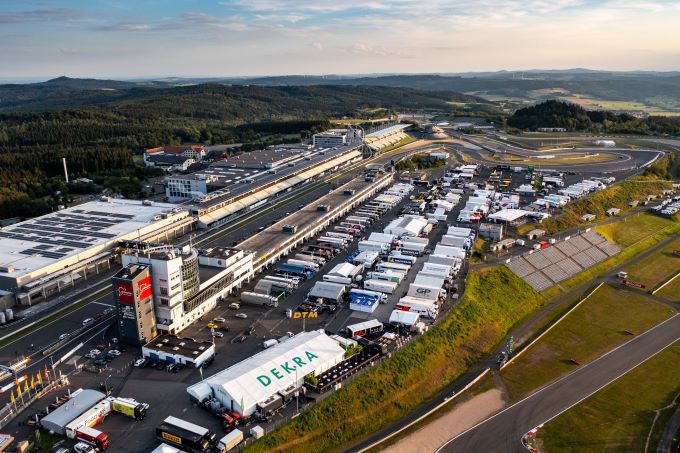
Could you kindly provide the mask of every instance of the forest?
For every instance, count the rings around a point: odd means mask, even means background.
[[[534,130],[541,128],[562,127],[569,131],[585,131],[615,133],[669,135],[680,135],[680,117],[666,116],[652,116],[641,118],[626,114],[618,114],[606,111],[588,111],[578,105],[566,102],[554,100],[549,100],[532,106],[520,109],[507,119],[508,126],[523,130]]]
[[[165,88],[129,88],[124,84],[115,87],[127,92],[114,101],[82,106],[70,109],[34,112],[0,112],[0,218],[33,216],[49,212],[69,200],[69,195],[88,189],[63,183],[62,158],[66,158],[71,178],[88,177],[97,183],[88,190],[108,188],[127,197],[142,197],[141,189],[149,171],[135,164],[134,155],[150,147],[196,143],[207,145],[241,143],[244,151],[257,149],[270,144],[292,141],[330,127],[329,118],[356,115],[359,111],[362,117],[383,116],[398,109],[436,109],[449,112],[452,108],[448,101],[461,98],[455,92],[424,92],[403,88],[334,86],[310,87],[257,87],[210,84]],[[60,89],[70,92],[78,85],[63,78],[45,88],[52,94]],[[111,81],[86,81],[80,92],[94,90]],[[33,86],[29,95],[39,89]]]

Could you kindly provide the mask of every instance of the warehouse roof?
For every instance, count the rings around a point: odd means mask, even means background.
[[[108,198],[104,201],[92,201],[5,227],[0,230],[0,266],[13,266],[14,272],[0,272],[3,276],[17,277],[45,267],[65,258],[77,255],[91,248],[113,243],[119,240],[135,239],[149,231],[143,231],[165,216],[182,218],[188,216],[188,212],[178,209],[176,205],[161,203],[145,204],[141,201]]]
[[[226,393],[231,399],[248,408],[297,383],[297,379],[318,370],[324,370],[343,359],[345,350],[322,331],[301,332],[287,341],[267,349],[218,373],[187,389],[188,393],[200,400],[206,388],[216,386],[221,393]]]
[[[518,209],[505,209],[489,215],[488,218],[491,219],[506,222],[512,222],[517,220],[527,215],[529,212],[524,210]]]
[[[315,283],[314,287],[309,291],[309,296],[333,300],[339,300],[342,296],[342,295],[346,290],[346,286],[342,284],[337,283],[320,281]]]
[[[90,389],[81,389],[73,393],[71,398],[61,406],[50,413],[41,420],[41,424],[44,428],[61,434],[66,426],[77,417],[103,399],[105,395],[98,391]]]

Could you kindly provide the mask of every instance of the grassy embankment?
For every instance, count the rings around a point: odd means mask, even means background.
[[[638,334],[645,331],[674,314],[674,310],[667,306],[642,295],[605,285],[601,287],[551,330],[502,371],[502,376],[511,398],[518,399],[541,386],[575,369],[580,365],[591,361],[605,352],[632,338],[631,334]]]
[[[436,327],[398,353],[373,368],[286,425],[248,447],[247,451],[296,451],[313,452],[339,449],[401,418],[431,398],[465,372],[469,367],[487,354],[503,339],[510,328],[545,303],[546,297],[540,295],[504,267],[494,267],[471,271],[465,295],[457,308]]]
[[[652,433],[648,451],[655,451],[662,432],[668,420],[677,406],[669,407],[680,391],[680,343],[675,343],[644,363],[563,414],[546,424],[539,433],[539,439],[543,442],[545,452],[584,453],[610,451],[644,451],[650,429]],[[658,419],[654,421],[656,411],[665,407],[660,413]]]
[[[661,285],[680,271],[680,256],[673,253],[674,250],[680,250],[680,238],[673,241],[660,250],[649,256],[634,266],[625,269],[628,273],[628,279],[644,284],[647,290],[652,290]],[[673,282],[662,289],[659,293],[665,292],[668,286],[673,286]]]
[[[380,153],[384,153],[401,147],[414,142],[418,140],[414,137],[408,136],[393,144],[379,150]]]

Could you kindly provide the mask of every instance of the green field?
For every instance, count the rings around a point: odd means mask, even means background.
[[[680,255],[672,254],[673,250],[680,250],[680,237],[662,249],[649,256],[631,268],[625,268],[629,279],[638,282],[643,283],[647,289],[651,290],[659,286],[680,271]],[[671,284],[667,286],[673,286],[673,282]]]
[[[677,224],[677,220],[659,216],[644,212],[633,216],[622,219],[619,221],[595,227],[596,231],[609,240],[625,248],[647,237]]]
[[[603,285],[592,295],[519,357],[508,365],[501,373],[511,398],[517,399],[545,384],[577,368],[575,361],[579,364],[587,363],[616,346],[632,338],[628,332],[638,334],[645,331],[674,314],[673,310],[669,307],[639,294]]]
[[[538,435],[546,453],[558,452],[563,453],[637,452],[645,451],[646,440],[655,416],[654,411],[668,406],[680,391],[680,343],[675,343],[592,396],[546,424]],[[671,407],[660,413],[658,420],[654,424],[648,452],[654,452],[665,424],[675,408]]]
[[[672,282],[665,286],[659,291],[655,295],[663,298],[672,302],[680,303],[680,277],[676,277]]]
[[[487,355],[505,336],[510,328],[545,303],[545,299],[505,267],[501,266],[474,270],[469,274],[465,296],[458,306],[438,325],[404,349],[371,369],[282,427],[247,447],[245,451],[276,451],[299,452],[339,450],[407,415],[448,384],[453,382],[472,365]]]

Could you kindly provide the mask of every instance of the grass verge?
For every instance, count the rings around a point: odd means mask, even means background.
[[[472,365],[491,351],[504,337],[510,328],[545,303],[546,299],[503,266],[472,270],[469,276],[465,295],[457,307],[441,323],[404,349],[371,369],[306,412],[269,435],[249,446],[246,451],[275,451],[300,452],[337,450],[370,434],[405,416],[454,381]]]
[[[628,332],[638,334],[645,331],[674,314],[674,310],[664,304],[654,301],[643,295],[603,285],[584,302],[580,305],[521,356],[507,366],[501,373],[511,398],[518,399],[539,387],[577,368],[581,364],[589,362],[603,353],[633,337]]]
[[[680,276],[677,277],[671,282],[660,290],[655,295],[662,298],[675,303],[680,303]]]
[[[679,238],[658,251],[649,256],[633,267],[625,269],[628,273],[628,278],[634,281],[642,283],[650,290],[655,288],[665,282],[680,271],[680,256],[673,254],[673,250],[680,250],[680,238]],[[672,286],[672,283],[667,286]]]
[[[596,231],[609,240],[622,247],[628,247],[645,238],[655,233],[671,227],[678,222],[678,219],[662,217],[649,213],[643,212],[619,220],[611,223],[595,227]]]
[[[545,451],[574,452],[582,453],[610,451],[645,451],[646,440],[655,416],[655,411],[668,406],[680,391],[678,377],[680,373],[680,341],[669,347],[568,411],[546,424],[538,434]],[[649,451],[655,451],[665,424],[673,412],[674,406],[661,412],[653,427]]]

